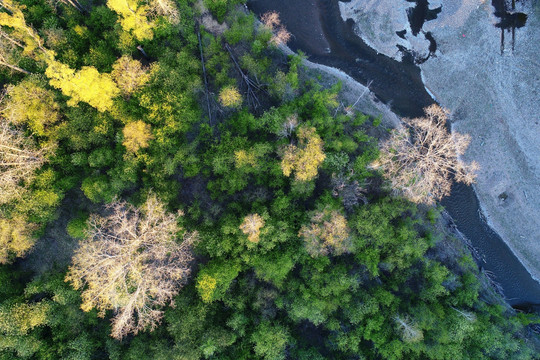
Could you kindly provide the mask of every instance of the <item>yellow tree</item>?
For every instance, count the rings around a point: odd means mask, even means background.
[[[352,241],[346,219],[339,211],[326,208],[321,211],[317,211],[312,215],[310,224],[302,226],[299,235],[303,240],[307,251],[312,257],[323,256],[330,254],[340,255],[352,251]]]
[[[311,127],[300,127],[297,132],[298,142],[298,146],[291,144],[286,147],[284,153],[281,164],[283,174],[287,177],[291,175],[292,171],[295,171],[295,179],[301,181],[308,181],[314,179],[318,173],[318,169],[326,157],[323,150],[323,141],[316,132],[315,128]]]
[[[219,94],[219,100],[222,105],[228,107],[234,107],[232,108],[239,107],[242,103],[242,97],[240,93],[236,87],[234,86],[229,86],[222,88]]]
[[[468,165],[459,158],[463,155],[470,141],[470,136],[457,133],[450,134],[445,127],[448,113],[437,105],[433,105],[425,109],[425,117],[403,120],[409,128],[402,127],[392,132],[390,139],[382,145],[379,159],[371,166],[383,169],[383,174],[390,182],[393,189],[413,202],[422,202],[430,204],[450,194],[452,179],[469,184],[474,182],[478,165],[475,161]]]
[[[0,4],[6,12],[0,12],[0,24],[3,28],[0,31],[0,65],[5,66],[13,70],[27,74],[30,72],[21,68],[17,65],[22,56],[28,56],[38,60],[42,59],[45,52],[42,40],[32,28],[26,24],[25,19],[20,6],[15,3],[11,0],[0,0]]]
[[[197,233],[185,234],[182,244],[176,241],[180,229],[176,223],[180,214],[168,214],[164,205],[154,195],[150,195],[142,208],[136,208],[124,202],[116,201],[106,207],[107,216],[91,215],[89,221],[87,235],[76,252],[66,278],[77,289],[82,289],[82,309],[87,311],[95,307],[103,317],[107,310],[114,310],[116,314],[112,321],[112,336],[119,339],[130,333],[135,333],[146,328],[155,329],[163,314],[161,307],[170,302],[186,282],[191,271],[190,266],[193,260],[192,247],[197,238]]]
[[[7,336],[26,335],[31,330],[36,327],[46,324],[48,319],[48,314],[50,313],[51,307],[49,303],[44,301],[29,304],[25,303],[5,304],[0,306],[0,332]]]
[[[111,74],[113,78],[124,95],[129,98],[133,93],[147,83],[150,78],[148,69],[144,68],[140,62],[131,58],[128,56],[123,56],[113,64],[113,70]]]
[[[7,97],[1,109],[1,113],[7,120],[13,124],[26,124],[31,128],[33,132],[39,135],[45,135],[48,126],[57,122],[60,118],[58,103],[55,101],[53,92],[45,88],[43,83],[38,78],[30,77],[17,84],[8,86],[7,91]]]
[[[101,74],[93,67],[84,67],[80,70],[75,70],[66,65],[55,60],[55,53],[43,47],[43,41],[32,28],[26,24],[22,11],[10,0],[0,0],[3,7],[7,9],[8,13],[0,13],[0,25],[12,29],[9,34],[2,30],[1,36],[22,49],[22,54],[31,56],[46,63],[47,67],[45,74],[50,80],[50,84],[59,89],[67,96],[71,97],[67,104],[74,107],[81,101],[86,102],[100,111],[109,110],[113,104],[113,98],[119,95],[119,90],[110,74]],[[4,63],[0,52],[0,65]]]
[[[14,256],[19,257],[23,256],[34,244],[36,242],[31,233],[37,228],[34,224],[30,224],[23,218],[19,216],[11,219],[0,217],[0,264],[6,264],[13,260]]]
[[[47,68],[45,74],[50,80],[51,85],[61,90],[64,95],[72,98],[66,103],[70,106],[76,106],[80,101],[85,102],[102,112],[112,109],[113,103],[113,99],[119,95],[120,91],[110,74],[99,73],[94,67],[86,66],[79,70],[72,69],[68,66],[53,59],[49,59]]]
[[[41,53],[47,51],[43,47],[43,41],[31,27],[27,25],[20,6],[11,0],[0,0],[0,5],[8,12],[0,12],[0,26],[10,27],[11,31],[9,33],[3,30],[0,32],[0,36],[6,39],[22,49],[24,55],[35,56],[40,53],[35,51],[41,49]]]
[[[151,130],[151,126],[139,120],[126,125],[123,130],[124,140],[122,144],[125,146],[128,151],[135,153],[141,148],[147,148],[149,145],[149,141],[153,139],[153,136]]]
[[[152,32],[153,24],[148,19],[147,15],[150,8],[144,5],[139,5],[137,0],[108,0],[107,5],[110,9],[116,12],[119,16],[119,21],[123,30],[134,35],[133,36],[139,41],[150,40],[153,38],[153,30]]]

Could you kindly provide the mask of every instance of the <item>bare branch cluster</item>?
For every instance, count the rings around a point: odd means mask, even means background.
[[[299,236],[303,238],[306,249],[312,257],[325,256],[331,253],[335,255],[339,255],[350,252],[353,246],[349,228],[345,217],[338,211],[325,208],[324,210],[314,213],[312,217],[310,225],[305,225],[300,229]]]
[[[275,45],[286,44],[290,40],[291,36],[290,32],[286,30],[286,29],[281,23],[278,13],[274,11],[270,11],[262,15],[261,20],[265,27],[271,31],[273,35],[270,42]]]
[[[259,242],[260,231],[262,227],[264,227],[265,223],[264,219],[259,215],[255,213],[256,214],[250,214],[245,217],[243,222],[239,227],[244,234],[248,235],[248,240],[255,243]]]
[[[422,202],[430,204],[450,194],[452,179],[469,184],[474,182],[479,165],[475,162],[467,164],[460,159],[469,145],[470,136],[457,133],[450,134],[445,127],[448,113],[437,105],[433,105],[425,109],[425,117],[403,120],[408,127],[404,127],[394,130],[389,140],[382,145],[380,159],[372,166],[382,168],[384,175],[391,183],[393,189],[412,201],[418,203]]]
[[[29,138],[25,136],[22,130],[13,127],[8,124],[7,120],[0,118],[0,204],[4,204],[21,196],[34,177],[35,171],[41,167],[46,161],[45,156],[49,148],[40,148]]]
[[[77,289],[84,289],[82,295],[83,303],[81,308],[86,311],[96,307],[102,317],[107,310],[114,310],[116,315],[113,319],[112,336],[119,339],[130,333],[135,333],[146,328],[155,329],[164,312],[159,308],[169,303],[187,281],[193,259],[192,248],[197,238],[197,233],[186,234],[181,245],[175,240],[180,229],[177,224],[177,220],[180,215],[167,213],[164,206],[154,195],[150,195],[145,204],[139,209],[121,201],[117,201],[107,206],[108,216],[92,215],[88,222],[87,236],[74,256],[72,265],[66,278]]]

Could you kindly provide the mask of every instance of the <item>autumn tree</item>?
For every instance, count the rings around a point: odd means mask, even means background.
[[[233,107],[231,108],[239,107],[242,103],[242,97],[240,93],[236,87],[234,86],[228,86],[220,90],[219,96],[219,100],[222,105],[226,107]]]
[[[167,19],[171,24],[175,25],[180,22],[180,14],[176,5],[173,0],[153,0],[149,2],[150,7],[149,14],[153,16],[161,16]]]
[[[299,128],[297,132],[298,142],[298,146],[291,144],[286,147],[284,153],[281,164],[282,171],[285,176],[290,176],[293,170],[295,172],[295,179],[301,181],[309,181],[315,178],[318,173],[318,169],[321,165],[326,157],[323,150],[323,141],[317,133],[314,127],[304,127]]]
[[[67,65],[52,59],[48,61],[48,67],[45,73],[50,80],[51,85],[61,90],[64,95],[71,97],[67,104],[70,106],[76,106],[80,101],[85,102],[94,107],[99,111],[103,112],[111,109],[113,105],[113,99],[119,95],[120,91],[110,74],[103,73],[99,73],[97,69],[91,66],[87,66],[83,67],[79,70],[72,69]]]
[[[290,39],[291,35],[282,24],[278,13],[274,11],[270,11],[262,15],[261,20],[265,28],[272,32],[272,36],[269,42],[275,45],[286,44]]]
[[[22,7],[11,0],[0,0],[0,5],[5,12],[0,12],[0,26],[3,26],[0,30],[0,65],[5,66],[13,70],[27,74],[30,73],[17,65],[22,56],[27,56],[36,59],[42,59],[45,51],[42,40],[37,33],[33,30],[31,26],[27,25],[22,11]]]
[[[170,302],[186,282],[191,271],[190,264],[193,260],[192,247],[197,238],[197,233],[185,234],[182,244],[176,241],[180,229],[177,224],[178,217],[183,214],[168,214],[164,205],[154,195],[150,195],[142,207],[136,208],[122,201],[116,201],[106,207],[107,215],[103,217],[95,214],[89,217],[87,235],[76,252],[66,279],[77,289],[82,289],[82,309],[87,311],[95,307],[103,317],[107,310],[114,310],[116,314],[113,320],[112,336],[119,339],[130,333],[135,333],[147,328],[154,329],[164,313],[160,308]]]
[[[128,98],[137,90],[149,81],[150,77],[148,69],[143,67],[139,61],[133,59],[128,56],[121,56],[113,65],[113,70],[111,74],[114,80],[124,95]]]
[[[320,211],[315,212],[311,218],[310,224],[302,226],[298,234],[304,241],[305,248],[312,257],[331,254],[339,255],[352,251],[352,244],[350,230],[347,224],[347,220],[339,211],[331,209],[327,207]]]
[[[250,214],[245,217],[243,222],[240,226],[240,228],[244,234],[248,235],[248,240],[255,243],[259,242],[260,231],[262,227],[264,227],[265,223],[264,219],[260,215],[256,214]]]
[[[59,106],[55,99],[53,92],[45,88],[45,84],[39,79],[33,77],[29,77],[16,85],[10,85],[7,89],[7,96],[1,108],[1,113],[10,123],[18,125],[27,124],[33,132],[39,135],[45,135],[47,128],[56,122],[60,119]]]
[[[142,148],[147,148],[149,145],[149,141],[153,139],[153,136],[151,130],[151,126],[139,120],[139,121],[132,122],[126,125],[123,130],[124,139],[123,144],[129,152],[136,152]]]
[[[12,70],[26,74],[30,74],[30,72],[18,66],[18,64],[21,58],[21,48],[14,42],[10,41],[10,39],[5,36],[3,31],[0,31],[0,65],[10,68]]]
[[[23,256],[34,245],[35,241],[31,233],[37,228],[34,224],[30,224],[20,215],[13,218],[5,218],[0,216],[0,264],[5,264],[10,262],[14,256],[19,257]]]
[[[34,177],[36,170],[40,168],[46,161],[46,155],[50,147],[39,148],[30,138],[26,137],[20,129],[10,126],[5,119],[0,118],[0,204],[4,204],[21,196]]]
[[[37,33],[31,26],[27,25],[22,10],[22,6],[11,0],[0,0],[0,4],[6,12],[0,12],[0,25],[9,28],[9,32],[4,29],[0,30],[0,36],[21,49],[24,55],[35,57],[46,51],[43,47],[43,41]]]
[[[425,117],[403,120],[408,127],[401,127],[393,131],[391,137],[381,147],[379,160],[373,164],[373,168],[382,168],[384,177],[389,180],[393,189],[412,201],[417,203],[424,202],[430,204],[450,194],[452,179],[469,184],[473,183],[479,165],[475,162],[467,164],[459,158],[464,153],[470,141],[470,136],[457,133],[450,134],[445,127],[448,112],[436,105],[432,105],[425,109]]]
[[[119,16],[119,21],[123,30],[133,35],[138,41],[151,40],[153,37],[153,30],[152,32],[153,25],[147,17],[148,13],[150,9],[148,5],[140,5],[136,0],[108,0],[107,5],[110,9],[116,12]]]

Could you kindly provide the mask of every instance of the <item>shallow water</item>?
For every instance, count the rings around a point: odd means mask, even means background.
[[[393,111],[402,116],[409,117],[421,116],[424,108],[434,102],[426,91],[422,82],[419,69],[410,55],[405,52],[402,63],[380,54],[366,45],[352,30],[352,22],[344,22],[341,17],[337,0],[250,0],[247,5],[258,15],[270,10],[279,11],[283,23],[294,37],[289,45],[294,51],[303,50],[311,61],[338,68],[342,70],[364,85],[371,81],[370,88],[379,100],[390,105]],[[454,219],[460,231],[469,238],[474,247],[478,249],[485,261],[480,261],[478,265],[493,273],[495,279],[502,287],[508,302],[513,306],[530,309],[539,309],[540,301],[540,284],[534,280],[500,237],[483,221],[476,196],[472,188],[461,184],[455,184],[450,197],[444,199],[442,203]]]

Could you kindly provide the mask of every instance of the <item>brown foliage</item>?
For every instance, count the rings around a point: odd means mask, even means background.
[[[325,256],[331,253],[336,255],[340,255],[351,251],[352,247],[352,243],[346,218],[338,211],[327,208],[323,210],[315,213],[311,218],[311,224],[302,226],[298,236],[303,238],[307,251],[312,257],[321,256]]]
[[[0,204],[4,204],[21,196],[30,182],[34,177],[35,171],[43,165],[45,161],[45,154],[50,149],[44,148],[38,148],[31,139],[25,136],[21,130],[10,126],[5,119],[0,118]]]
[[[449,134],[445,126],[448,113],[437,105],[433,105],[425,109],[426,117],[403,120],[408,127],[394,130],[389,140],[383,144],[380,153],[380,159],[372,166],[382,168],[384,176],[390,181],[392,188],[410,200],[418,203],[422,202],[430,204],[450,194],[452,177],[457,181],[469,184],[474,182],[478,165],[475,161],[468,165],[458,158],[463,155],[470,141],[470,136],[456,133]]]
[[[265,221],[260,215],[256,214],[250,214],[245,217],[243,222],[239,227],[244,234],[248,235],[248,240],[255,243],[259,242],[260,230],[265,225]]]
[[[286,44],[290,39],[291,35],[281,23],[278,13],[274,11],[270,11],[262,15],[261,20],[265,27],[273,33],[273,35],[270,42],[275,45]]]
[[[116,315],[113,319],[112,336],[119,339],[130,333],[135,333],[146,328],[155,329],[164,312],[159,308],[169,303],[186,282],[191,271],[190,265],[193,260],[192,247],[197,238],[197,233],[186,234],[181,244],[176,242],[177,234],[180,230],[177,224],[178,214],[167,213],[164,206],[154,195],[150,195],[145,204],[139,210],[124,202],[117,201],[107,206],[108,216],[92,215],[88,222],[89,229],[73,259],[73,263],[66,278],[77,289],[83,289],[81,309],[87,311],[95,307],[103,317],[106,310],[114,310]]]

